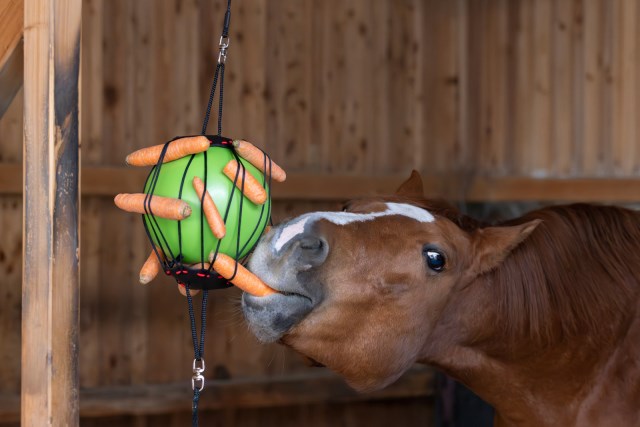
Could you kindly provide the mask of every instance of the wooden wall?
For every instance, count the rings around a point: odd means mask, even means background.
[[[474,198],[494,198],[500,183],[508,182],[511,197],[524,198],[555,197],[558,184],[569,197],[577,187],[581,197],[593,201],[613,193],[628,201],[639,197],[640,149],[638,145],[640,94],[640,4],[635,0],[235,0],[225,96],[224,135],[246,138],[262,146],[289,171],[317,184],[338,174],[348,185],[385,182],[388,189],[413,167],[439,180],[432,187],[448,196],[462,196],[475,179],[489,178]],[[176,410],[184,394],[168,403],[161,395],[187,386],[192,358],[186,304],[168,278],[144,287],[136,284],[137,270],[149,249],[139,219],[116,210],[105,193],[92,190],[109,178],[101,172],[106,166],[133,187],[142,183],[122,166],[125,155],[135,149],[199,131],[214,65],[224,0],[85,0],[83,9],[82,156],[85,189],[82,205],[81,385],[91,391],[83,413],[96,416],[82,425],[184,425],[187,414]],[[223,409],[210,402],[210,425],[388,425],[430,425],[432,407],[428,379],[420,372],[384,398],[385,402],[329,403],[332,394],[345,392],[334,381],[307,369],[295,355],[280,346],[259,346],[247,332],[238,310],[237,290],[215,292],[211,301],[207,349],[208,375],[219,379],[221,390],[230,380],[239,399],[255,388],[267,396],[242,404],[248,408]],[[0,120],[0,174],[5,194],[0,197],[0,299],[0,416],[11,421],[19,388],[21,220],[20,176],[14,172],[22,157],[22,94]],[[318,197],[306,190],[275,202],[274,221],[313,209],[334,209],[343,189],[337,188],[331,197]],[[292,382],[317,388],[317,397],[280,402],[263,391]],[[268,405],[300,404],[276,410]],[[270,386],[265,377],[281,382]]]

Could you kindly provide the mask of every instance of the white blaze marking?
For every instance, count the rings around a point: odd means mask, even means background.
[[[346,212],[319,212],[309,213],[301,216],[294,222],[281,229],[279,234],[274,243],[274,249],[277,251],[281,250],[287,243],[296,236],[304,232],[305,226],[309,220],[316,221],[320,219],[324,219],[337,225],[345,225],[356,222],[361,222],[370,221],[380,217],[398,215],[407,217],[423,223],[433,222],[435,219],[431,213],[424,209],[409,204],[393,203],[386,203],[387,208],[385,211],[361,214]]]

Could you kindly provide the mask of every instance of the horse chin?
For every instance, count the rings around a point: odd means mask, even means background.
[[[259,341],[266,343],[276,342],[284,336],[290,329],[301,321],[314,307],[310,298],[299,294],[287,293],[277,293],[262,297],[257,297],[244,293],[242,299],[242,309],[249,328]]]

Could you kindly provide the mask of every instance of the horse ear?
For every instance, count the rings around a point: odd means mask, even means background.
[[[521,243],[529,236],[542,221],[540,220],[533,220],[522,224],[514,226],[501,226],[478,229],[473,236],[474,246],[474,257],[472,270],[476,274],[482,274],[490,271],[498,267],[507,256]]]
[[[396,195],[403,196],[411,198],[420,198],[424,197],[423,181],[419,173],[414,169],[411,173],[410,177],[402,183],[396,191]]]

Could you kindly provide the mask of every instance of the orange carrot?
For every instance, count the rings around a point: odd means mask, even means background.
[[[150,209],[154,216],[167,219],[179,220],[183,220],[191,215],[191,208],[187,202],[179,199],[157,196],[151,196]],[[145,200],[146,194],[142,193],[129,194],[123,193],[116,196],[114,200],[117,207],[128,212],[143,214],[147,213],[145,210]]]
[[[209,140],[203,136],[188,137],[181,138],[170,143],[165,155],[163,159],[163,163],[169,162],[190,155],[206,151],[210,145]],[[143,148],[132,153],[126,157],[126,164],[134,166],[150,166],[155,165],[158,161],[165,144],[161,144],[150,147]]]
[[[195,176],[193,179],[193,186],[200,200],[202,199],[204,193],[204,199],[202,206],[203,211],[210,228],[213,234],[217,239],[221,239],[225,236],[226,232],[225,224],[210,194],[205,188],[204,183],[199,177]]]
[[[236,261],[232,258],[219,252],[213,264],[213,269],[222,276],[244,291],[255,296],[266,296],[277,292],[269,287],[256,276],[240,264],[237,264],[237,271],[236,268]],[[236,272],[233,278],[234,272]]]
[[[244,189],[242,183],[243,179],[243,170],[239,170],[238,177],[236,181],[236,186],[240,189],[244,191],[244,196],[245,196],[254,203],[260,205],[266,202],[267,194],[265,190],[259,182],[248,171],[244,170]],[[223,170],[224,174],[231,180],[234,181],[236,177],[236,173],[238,172],[238,162],[235,160],[230,160]]]
[[[249,162],[263,173],[265,172],[265,155],[262,150],[261,150],[249,142],[242,140],[234,140],[233,145],[239,155]],[[284,170],[274,162],[267,159],[266,162],[266,171],[268,172],[271,167],[271,175],[272,179],[278,182],[284,182],[286,179],[286,174]]]
[[[139,278],[140,284],[147,284],[155,278],[159,272],[161,267],[161,264],[155,252],[153,250],[140,270]]]
[[[178,289],[181,294],[186,297],[187,296],[186,291],[186,286],[183,284],[178,284]],[[201,290],[197,289],[190,288],[190,292],[191,296],[193,296],[199,293],[200,291]]]

